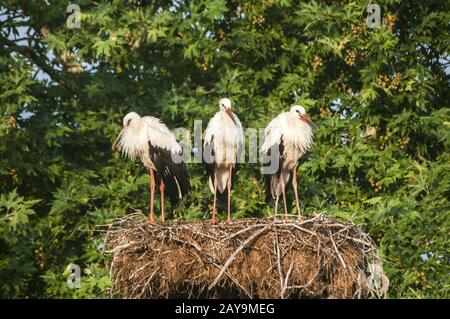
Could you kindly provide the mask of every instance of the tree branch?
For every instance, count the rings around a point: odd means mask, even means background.
[[[7,39],[3,37],[0,37],[0,43],[5,45],[8,48],[4,48],[9,52],[16,52],[28,59],[46,73],[56,82],[68,90],[72,93],[79,97],[80,91],[73,83],[69,83],[68,79],[62,74],[49,65],[48,66],[46,57],[35,52],[31,47],[18,45],[13,41]]]

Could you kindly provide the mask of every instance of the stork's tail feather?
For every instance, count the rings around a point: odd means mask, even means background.
[[[164,182],[165,188],[165,193],[170,200],[172,205],[176,206],[190,191],[189,174],[185,163],[183,162],[177,163],[173,161],[171,152],[165,149],[152,146],[149,142],[150,157],[155,166],[157,179]]]
[[[229,171],[229,166],[218,166],[215,164],[210,164],[210,167],[207,173],[209,175],[208,180],[208,185],[210,190],[213,195],[214,193],[214,183],[215,175],[217,175],[217,195],[219,198],[222,194],[226,194]],[[235,183],[236,183],[238,164],[234,164],[234,166],[232,169],[231,185],[231,189],[233,189]]]
[[[267,203],[272,202],[270,201],[274,199],[273,198],[271,188],[271,181],[272,175],[266,174],[265,176],[264,174],[265,188],[265,199]]]
[[[219,189],[217,189],[217,193],[216,195],[217,200],[220,205],[226,205],[227,201],[227,191],[225,187],[225,190],[222,192],[219,191]],[[209,188],[212,194],[214,194],[213,177],[210,177],[209,176],[208,181]],[[233,182],[232,183],[233,185]]]
[[[282,174],[282,170],[277,174],[268,174],[264,175],[265,185],[265,192],[266,194],[265,198],[266,202],[269,202],[276,198],[277,194],[279,196],[281,192],[281,189],[279,184],[280,182],[280,174]],[[284,180],[284,184],[286,192],[290,189],[287,187],[288,183],[292,180],[292,173],[288,172],[290,173],[285,173],[283,176]]]
[[[169,169],[170,173],[167,177],[168,177],[168,183],[165,182],[167,194],[170,199],[172,205],[176,206],[190,191],[189,176],[185,163],[180,163]]]

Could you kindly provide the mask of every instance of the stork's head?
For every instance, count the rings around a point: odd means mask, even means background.
[[[136,112],[129,112],[123,119],[123,127],[112,146],[113,151],[120,149],[124,154],[133,159],[138,153],[140,149],[140,136],[142,132],[140,132],[139,128],[142,125],[139,125],[141,118]]]
[[[235,124],[236,124],[232,110],[232,103],[230,99],[226,98],[222,98],[219,102],[219,106],[220,110],[227,113]]]
[[[309,125],[311,128],[316,129],[317,129],[317,126],[311,121],[307,115],[304,107],[299,105],[293,105],[290,110],[291,116],[292,116],[305,123]]]
[[[141,118],[136,112],[131,112],[127,114],[126,114],[124,118],[123,119],[123,128],[128,127],[137,122],[135,121]]]
[[[222,98],[219,102],[220,111],[221,110],[227,112],[227,111],[232,109],[232,103],[230,99],[226,98]]]

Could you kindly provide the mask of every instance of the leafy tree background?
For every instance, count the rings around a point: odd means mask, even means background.
[[[68,0],[43,1],[1,0],[0,8],[0,297],[88,298],[109,297],[108,289],[111,285],[102,248],[104,225],[136,209],[147,213],[149,176],[139,163],[121,159],[120,155],[111,151],[111,143],[120,129],[122,116],[131,110],[160,117],[172,128],[185,127],[193,129],[194,119],[203,119],[204,126],[216,110],[219,97],[231,97],[244,127],[263,128],[272,117],[296,102],[302,103],[319,127],[314,148],[301,165],[300,194],[305,215],[319,211],[362,224],[379,246],[390,283],[389,297],[450,297],[449,145],[449,1],[422,1],[377,0],[383,19],[381,28],[367,28],[365,22],[369,1],[304,1],[282,0],[241,1],[211,0],[154,0],[71,1],[81,6],[81,29],[71,29],[66,26]],[[243,164],[238,174],[238,181],[233,192],[233,218],[269,216],[273,210],[264,202],[263,183],[258,164]],[[189,164],[194,189],[183,208],[170,217],[193,220],[209,218],[211,198],[200,164]],[[82,267],[82,289],[67,289],[65,268],[72,261]]]

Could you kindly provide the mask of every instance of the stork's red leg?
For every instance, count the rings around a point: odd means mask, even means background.
[[[298,218],[301,218],[301,214],[299,200],[297,188],[297,166],[296,164],[293,170],[293,176],[292,185],[294,190],[296,202],[297,210],[298,214]]]
[[[283,175],[282,171],[280,175],[281,183],[282,192],[284,208],[285,216],[285,220],[287,223],[288,218],[288,214],[286,201],[285,186]]]
[[[165,185],[163,181],[161,180],[160,188],[161,198],[161,207],[162,223],[165,223],[165,217],[164,200],[164,195]]]
[[[150,169],[150,214],[149,219],[151,224],[155,223],[154,222],[154,206],[153,208],[154,202],[154,195],[155,183],[155,179],[153,169]]]
[[[276,217],[277,215],[278,203],[279,199],[279,195],[277,195],[275,201],[275,218],[278,218]]]
[[[230,215],[230,210],[231,192],[232,172],[232,166],[230,163],[229,168],[229,174],[227,184],[228,195],[227,216],[228,216],[227,219],[228,224],[230,224],[231,220]]]
[[[213,204],[212,219],[212,223],[215,224],[216,205],[217,193],[217,174],[215,169],[214,176],[214,197]]]

